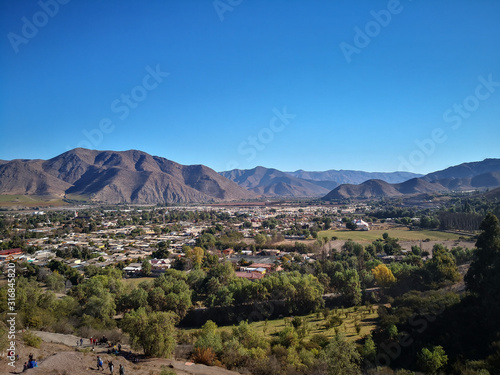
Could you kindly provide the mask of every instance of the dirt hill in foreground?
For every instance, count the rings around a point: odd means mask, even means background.
[[[70,335],[53,334],[45,332],[34,332],[44,339],[39,349],[23,345],[22,340],[18,340],[16,349],[20,357],[14,369],[8,365],[8,360],[2,356],[0,360],[0,374],[22,374],[23,365],[28,359],[29,354],[32,353],[39,363],[38,368],[29,369],[25,374],[34,375],[69,375],[110,374],[109,370],[106,365],[110,359],[115,366],[113,374],[118,374],[119,365],[123,364],[127,375],[158,375],[164,366],[180,375],[238,375],[239,373],[221,368],[189,363],[184,360],[162,359],[140,359],[138,363],[134,363],[128,360],[123,356],[107,355],[107,348],[97,346],[94,352],[89,351],[90,347],[84,343],[82,351],[76,348],[77,337]],[[96,360],[96,355],[100,355],[104,362],[104,371],[97,371]],[[70,345],[66,345],[59,342],[65,342]],[[126,351],[130,349],[125,347]]]

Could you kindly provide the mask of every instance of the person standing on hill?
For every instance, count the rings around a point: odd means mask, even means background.
[[[103,362],[101,358],[99,357],[101,356],[97,356],[97,369],[98,371],[100,367],[101,371],[103,371]]]
[[[114,366],[113,362],[111,361],[110,360],[108,364],[110,372],[111,375],[113,374]]]
[[[119,375],[125,375],[125,370],[123,365],[121,364],[120,363],[119,371]]]

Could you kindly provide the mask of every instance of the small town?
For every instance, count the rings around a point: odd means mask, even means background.
[[[73,375],[500,375],[500,63],[500,0],[424,1],[400,0],[356,1],[300,0],[122,1],[17,0],[0,2],[0,82],[0,374]]]

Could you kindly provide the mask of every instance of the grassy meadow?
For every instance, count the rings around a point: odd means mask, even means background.
[[[349,341],[357,341],[371,333],[375,328],[379,318],[377,310],[378,306],[374,305],[372,306],[363,306],[346,308],[328,309],[322,310],[327,312],[326,319],[324,312],[315,313],[300,317],[305,320],[306,329],[305,340],[309,340],[316,334],[324,334],[330,339],[335,336],[337,332],[343,334]],[[289,317],[275,320],[252,322],[249,325],[251,330],[267,337],[275,337],[286,327],[292,325],[292,318]],[[335,316],[339,317],[341,321],[340,325],[327,327],[328,323]],[[219,332],[225,331],[230,332],[234,326],[222,326],[218,328]],[[191,334],[195,333],[199,330],[193,329],[185,329],[184,333]],[[356,324],[360,330],[359,334],[356,328]]]
[[[432,230],[427,230],[411,231],[407,228],[395,228],[393,229],[377,229],[368,231],[332,230],[322,231],[318,232],[318,237],[337,237],[338,240],[351,240],[362,243],[369,243],[382,238],[383,233],[388,233],[390,237],[397,238],[401,241],[410,241],[429,240],[434,241],[459,240],[462,235]]]

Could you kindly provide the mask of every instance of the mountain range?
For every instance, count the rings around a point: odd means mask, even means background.
[[[193,165],[185,166],[166,159],[135,150],[123,151],[100,151],[77,148],[48,160],[13,160],[0,164],[0,194],[14,194],[58,197],[62,198],[83,197],[92,201],[110,203],[161,203],[202,202],[240,200],[257,198],[255,194],[226,179],[213,170],[203,165]]]
[[[323,198],[325,200],[334,200],[383,197],[388,198],[416,194],[429,194],[450,191],[483,190],[489,188],[494,188],[500,186],[500,159],[485,159],[484,161],[478,162],[465,163],[426,175],[421,178],[413,178],[401,183],[392,184],[379,180],[369,180],[358,185],[350,184],[343,184],[334,189]]]
[[[256,193],[256,194],[269,197],[321,197],[328,193],[339,185],[348,183],[359,184],[371,179],[377,178],[386,182],[402,182],[415,177],[421,177],[422,175],[406,172],[393,172],[389,173],[377,172],[370,172],[347,170],[330,170],[322,172],[311,172],[300,170],[293,172],[284,172],[274,169],[259,166],[255,168],[246,170],[236,169],[228,171],[220,172],[221,175],[237,183],[241,186]]]
[[[293,172],[285,172],[270,168],[258,167],[247,170],[233,170],[218,173],[203,165],[182,165],[161,157],[153,156],[139,150],[119,151],[101,151],[76,148],[48,160],[33,160],[19,159],[8,161],[0,159],[0,194],[40,196],[87,200],[105,203],[135,203],[140,204],[208,202],[247,200],[269,197],[284,197],[288,198],[311,197],[336,200],[359,198],[398,197],[408,195],[436,193],[454,190],[468,190],[492,188],[500,186],[500,159],[489,159],[479,162],[465,163],[423,176],[407,172],[384,173],[342,170],[330,170],[322,172],[311,172],[300,170]]]

